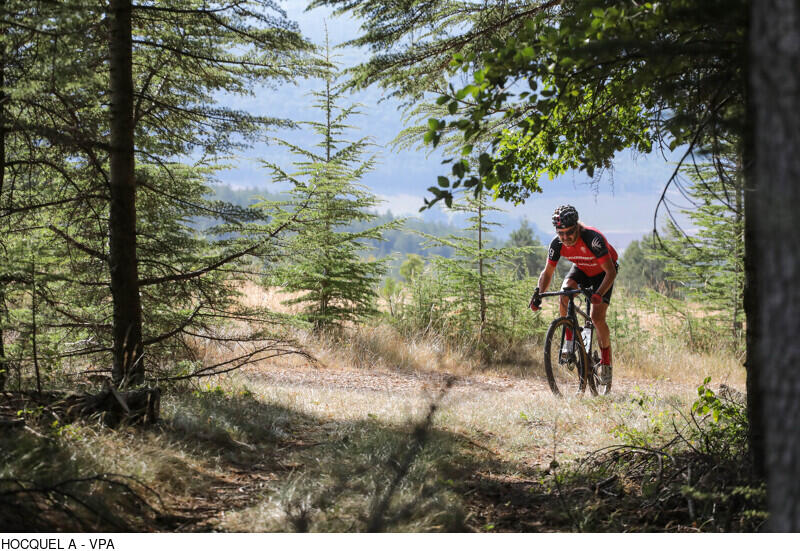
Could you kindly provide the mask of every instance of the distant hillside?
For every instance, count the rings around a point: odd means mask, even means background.
[[[452,217],[449,222],[442,211],[438,210],[429,213],[422,217],[406,217],[403,229],[385,232],[385,241],[372,241],[373,250],[371,254],[378,258],[393,256],[390,264],[393,274],[408,254],[417,254],[424,257],[435,255],[451,258],[453,251],[447,247],[423,248],[425,239],[416,232],[442,237],[455,234],[464,234],[459,225],[463,218]],[[214,198],[241,206],[252,206],[262,199],[273,200],[287,199],[280,193],[273,193],[257,188],[234,188],[225,185],[213,186]],[[518,227],[520,222],[503,213],[498,213],[491,218],[502,225],[493,228],[494,233],[489,236],[489,246],[497,246],[507,240],[510,233]],[[630,242],[640,237],[639,233],[606,232],[607,238],[621,255]],[[529,223],[535,235],[543,245],[547,246],[555,233],[547,233],[539,229],[535,224]],[[384,224],[400,218],[389,211],[378,216],[370,225]],[[196,219],[196,227],[201,230],[208,228],[214,222],[210,219]],[[349,228],[352,232],[367,228],[367,223],[356,223]],[[568,269],[564,263],[562,271]]]
[[[394,264],[401,262],[407,254],[416,254],[426,257],[432,255],[451,256],[453,251],[448,247],[438,247],[424,248],[425,238],[416,232],[442,237],[449,235],[464,233],[457,224],[434,220],[427,220],[417,217],[409,217],[405,219],[404,229],[385,231],[385,241],[372,241],[374,256],[380,258],[391,255],[396,257]],[[228,186],[213,186],[214,198],[241,206],[252,206],[261,199],[276,200],[287,198],[279,193],[270,193],[262,189],[250,188],[235,189]],[[347,228],[352,231],[359,231],[371,226],[387,223],[399,218],[390,212],[379,214],[377,219],[369,223],[357,223]],[[201,230],[210,227],[212,219],[198,219],[195,226]],[[490,235],[489,244],[496,246],[501,241],[497,238],[493,239]]]

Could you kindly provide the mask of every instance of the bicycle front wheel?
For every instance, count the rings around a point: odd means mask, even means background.
[[[580,342],[580,328],[576,327],[572,319],[564,316],[553,321],[546,334],[544,350],[544,366],[549,385],[553,393],[559,396],[571,393],[584,393],[587,385],[589,363],[584,349]],[[565,333],[568,328],[572,331],[573,341],[572,351],[565,348]]]

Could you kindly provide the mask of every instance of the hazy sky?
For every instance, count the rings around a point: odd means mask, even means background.
[[[565,203],[573,204],[579,211],[582,221],[601,230],[616,247],[623,248],[632,240],[652,230],[654,211],[662,189],[675,167],[658,153],[635,158],[629,153],[622,153],[617,158],[613,175],[605,175],[598,189],[590,187],[585,174],[569,174],[552,181],[542,179],[543,194],[534,194],[524,205],[516,206],[500,201],[495,205],[507,210],[505,234],[514,229],[523,216],[547,234],[551,233],[550,217],[554,208]],[[378,146],[375,151],[380,160],[374,172],[367,175],[362,182],[387,202],[382,206],[396,214],[417,215],[429,187],[435,184],[437,176],[449,172],[449,166],[441,166],[442,152],[427,148],[417,151],[394,151],[387,145],[403,127],[402,115],[396,102],[389,100],[380,101],[384,95],[382,90],[374,86],[346,101],[363,104],[362,115],[352,118],[351,123],[359,128],[358,136],[370,135]],[[298,86],[255,90],[255,97],[227,99],[226,103],[263,114],[301,120],[316,120],[320,115],[311,106],[309,91],[319,86],[319,82],[305,81]],[[326,23],[331,44],[339,44],[358,35],[359,23],[353,20],[333,17],[325,10],[304,11],[306,0],[291,0],[282,3],[291,19],[299,23],[302,33],[315,42],[323,44]],[[275,190],[268,173],[256,159],[268,159],[289,168],[292,158],[278,146],[257,144],[238,161],[238,168],[218,174],[223,183],[237,187],[255,187]],[[367,58],[367,52],[350,48],[337,50],[339,66],[345,67]],[[310,145],[317,139],[306,131],[298,130],[281,134],[285,138],[297,144]]]

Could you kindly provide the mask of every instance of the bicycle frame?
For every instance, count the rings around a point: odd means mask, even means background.
[[[593,292],[592,288],[586,289],[579,286],[577,289],[565,289],[558,291],[541,293],[537,296],[541,298],[553,296],[567,296],[569,300],[567,308],[567,317],[573,321],[573,324],[577,331],[582,333],[577,314],[581,315],[585,321],[583,328],[590,328],[590,335],[588,344],[584,342],[581,333],[580,338],[581,343],[588,356],[594,336],[594,325],[591,319],[591,305],[590,297]],[[585,313],[575,302],[575,297],[582,293],[586,299],[586,306],[587,310]],[[562,340],[559,346],[563,346],[564,337],[562,333]],[[531,302],[536,298],[532,297]]]
[[[554,296],[567,297],[568,301],[565,316],[556,319],[552,322],[545,341],[545,369],[549,384],[555,395],[561,395],[553,371],[554,359],[551,353],[553,345],[557,345],[557,366],[564,366],[569,371],[573,370],[573,362],[583,362],[584,371],[580,372],[579,392],[585,391],[584,382],[586,380],[593,395],[606,395],[611,387],[610,365],[607,372],[596,346],[593,351],[595,326],[591,318],[592,307],[591,298],[594,292],[592,287],[584,288],[579,286],[577,289],[566,288],[559,291],[536,294],[531,298],[531,306],[539,305],[541,298]],[[570,325],[573,329],[572,347],[565,347],[566,336]],[[574,302],[577,295],[584,295],[586,312]],[[584,321],[582,326],[578,321],[580,316]],[[560,335],[553,331],[558,327]]]

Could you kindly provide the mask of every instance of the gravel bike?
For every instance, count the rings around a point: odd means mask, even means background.
[[[597,341],[594,337],[594,325],[591,319],[591,306],[590,298],[594,289],[580,287],[576,289],[565,289],[556,292],[534,293],[530,304],[539,304],[542,298],[554,296],[567,296],[569,299],[566,316],[556,318],[551,324],[546,335],[544,349],[544,366],[550,388],[555,395],[562,395],[570,389],[576,387],[576,393],[583,393],[588,385],[592,395],[605,395],[610,391],[612,384],[610,377],[604,384],[599,372],[602,362]],[[571,349],[565,346],[565,334],[568,329],[572,331],[573,341]],[[574,302],[579,295],[584,297],[585,312]],[[584,319],[583,327],[579,324],[578,314]]]

